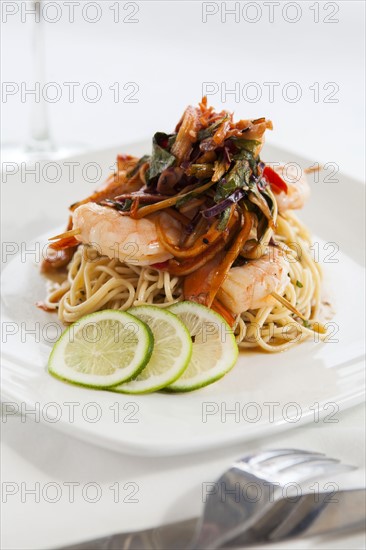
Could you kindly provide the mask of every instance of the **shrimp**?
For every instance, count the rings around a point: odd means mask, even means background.
[[[292,165],[280,165],[273,168],[281,177],[286,183],[288,188],[287,191],[287,195],[283,190],[279,193],[273,192],[275,196],[280,214],[291,209],[301,209],[308,198],[310,194],[310,187],[304,174],[299,177],[296,167]]]
[[[231,268],[217,295],[218,299],[235,314],[239,314],[251,309],[255,309],[270,306],[276,303],[276,299],[271,294],[273,291],[282,296],[289,281],[288,273],[289,269],[288,261],[282,252],[274,247],[270,247],[269,251],[259,259],[253,260],[242,266]]]
[[[156,216],[167,216],[163,212],[139,219],[134,219],[128,216],[124,216],[114,209],[90,202],[80,206],[73,212],[73,229],[81,230],[75,237],[80,243],[93,245],[97,249],[99,254],[118,259],[119,261],[135,265],[150,265],[163,262],[173,257],[163,246],[158,238],[155,222]],[[173,244],[178,244],[181,230],[181,224],[169,216],[169,227],[166,232],[169,239]]]

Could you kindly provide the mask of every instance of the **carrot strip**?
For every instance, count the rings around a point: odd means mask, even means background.
[[[81,233],[81,229],[80,228],[76,228],[76,229],[69,230],[61,234],[55,236],[48,239],[49,241],[53,241],[70,237],[77,235]]]
[[[223,317],[229,325],[231,327],[233,327],[235,323],[236,319],[236,317],[216,298],[215,298],[211,306],[211,308]]]
[[[213,140],[217,146],[221,145],[225,139],[225,138],[230,126],[230,122],[229,120],[225,120],[219,127],[216,131],[213,136]]]
[[[221,263],[218,271],[216,272],[212,282],[209,294],[208,305],[210,307],[220,287],[224,281],[230,268],[238,256],[241,250],[248,238],[253,224],[253,214],[249,212],[244,212],[244,224],[232,245],[225,255]]]
[[[162,226],[162,220],[158,219],[156,221],[156,225],[158,236],[164,247],[169,252],[176,258],[186,258],[184,259],[192,258],[201,254],[217,241],[223,237],[223,233],[216,228],[221,220],[218,220],[210,227],[206,233],[199,237],[194,245],[188,248],[179,247],[170,242],[167,238]]]
[[[73,236],[71,237],[67,237],[58,241],[52,242],[48,247],[54,250],[63,250],[74,247],[80,244],[80,242]]]
[[[168,261],[168,268],[167,270],[170,274],[180,276],[184,276],[192,274],[202,267],[208,262],[217,256],[217,255],[225,246],[228,235],[225,237],[223,234],[223,238],[217,242],[206,251],[202,254],[197,257],[190,259],[180,263],[176,260],[173,259]]]
[[[184,295],[184,299],[208,306],[210,299],[210,292],[213,281],[221,263],[225,256],[225,250],[223,249],[214,254],[205,264],[201,266],[195,271],[184,278],[183,289]]]
[[[137,219],[138,216],[137,215],[139,207],[140,199],[139,197],[138,197],[134,199],[132,205],[130,209],[130,217],[133,219]]]
[[[323,167],[322,165],[318,165],[318,166],[309,167],[304,169],[304,173],[307,174],[315,172],[317,172],[323,169]]]

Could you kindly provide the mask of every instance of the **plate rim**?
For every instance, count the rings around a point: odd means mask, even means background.
[[[143,440],[138,442],[122,437],[118,440],[100,432],[96,434],[91,430],[86,430],[74,423],[71,427],[69,422],[62,421],[52,424],[54,428],[75,438],[126,454],[137,456],[169,456],[190,454],[207,451],[227,445],[232,445],[254,440],[270,435],[274,435],[292,428],[305,425],[310,422],[312,413],[309,408],[304,406],[300,420],[295,423],[289,423],[284,419],[257,425],[255,430],[248,429],[248,424],[243,424],[230,428],[227,433],[215,437],[215,433],[193,437],[188,443],[186,439],[181,444],[167,440],[154,440],[154,444],[150,439],[147,443]],[[365,383],[347,394],[341,394],[336,402],[339,407],[340,412],[363,402],[365,394]],[[2,343],[1,361],[2,365],[1,374],[1,397],[7,399],[11,399],[16,403],[26,402],[23,397],[20,401],[16,393],[4,387],[4,371],[11,367],[11,359],[7,366],[8,360],[3,352],[4,344]],[[74,159],[94,155],[105,156],[122,149],[116,146],[86,152],[62,160]],[[126,149],[144,146],[149,140],[144,139],[122,145]],[[284,155],[295,155],[299,158],[305,158],[275,145],[269,144],[276,153],[282,151]],[[344,176],[358,187],[358,191],[365,193],[365,187],[362,182],[346,175]],[[1,275],[2,280],[6,277],[7,271],[18,258],[19,253],[3,269]],[[324,405],[328,402],[324,400],[323,405],[319,402],[319,418],[323,418],[327,414]],[[364,356],[353,359],[355,366],[364,364]],[[360,251],[359,258],[362,264],[362,252]],[[47,425],[49,424],[41,417],[41,421]],[[32,406],[32,400],[28,400],[28,405]],[[44,236],[39,234],[38,239]],[[247,429],[248,434],[244,434]]]

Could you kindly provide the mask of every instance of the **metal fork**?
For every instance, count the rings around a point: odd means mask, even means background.
[[[327,457],[323,454],[293,449],[262,451],[237,461],[214,483],[209,483],[210,491],[201,517],[134,532],[121,533],[69,546],[57,550],[70,550],[145,549],[194,550],[199,548],[216,549],[235,542],[239,545],[279,540],[286,538],[294,533],[303,533],[311,522],[304,526],[303,522],[304,516],[310,516],[313,522],[314,493],[303,495],[297,503],[279,497],[287,496],[288,483],[297,484],[354,469],[354,467],[340,464],[338,460]],[[348,492],[338,493],[343,505],[341,509],[354,506],[356,502],[362,502],[363,494],[361,490],[356,499]],[[335,510],[331,507],[326,514],[319,514],[327,524],[323,531],[332,530],[333,523],[328,520]],[[319,493],[319,508],[327,497],[326,493]],[[354,526],[354,522],[350,520],[344,524]],[[361,512],[356,519],[363,516]]]
[[[194,539],[190,546],[190,550],[200,549],[211,550],[218,548],[237,537],[249,529],[264,516],[279,496],[283,496],[284,488],[290,484],[297,486],[301,483],[333,474],[337,474],[354,469],[354,467],[340,464],[339,460],[327,457],[324,454],[294,449],[280,449],[278,450],[268,450],[247,456],[235,462],[232,467],[223,474],[215,484],[210,484],[210,489],[203,513],[198,523]]]

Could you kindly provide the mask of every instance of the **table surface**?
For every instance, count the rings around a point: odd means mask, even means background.
[[[332,2],[332,9],[319,2],[319,22],[315,23],[314,3],[302,2],[299,21],[289,23],[297,15],[281,3],[274,13],[274,22],[269,21],[269,7],[257,2],[235,16],[225,15],[220,3],[211,2],[204,8],[200,2],[156,2],[120,3],[120,21],[114,24],[115,2],[104,1],[101,5],[100,21],[91,24],[84,17],[94,18],[93,11],[81,13],[86,1],[75,8],[75,21],[69,24],[65,3],[59,2],[61,16],[58,23],[45,23],[46,82],[56,82],[63,93],[60,100],[47,106],[55,143],[83,143],[88,150],[142,139],[156,131],[172,129],[186,104],[198,102],[204,88],[210,91],[209,102],[215,106],[232,109],[243,118],[266,116],[275,122],[275,130],[269,138],[272,143],[303,154],[319,162],[337,162],[341,171],[363,180],[364,133],[363,36],[364,2]],[[54,430],[49,426],[16,416],[2,421],[2,549],[43,549],[125,530],[138,529],[199,514],[202,504],[202,482],[215,480],[231,461],[257,448],[295,447],[325,452],[359,468],[332,481],[342,488],[364,485],[365,477],[365,407],[360,405],[339,415],[335,424],[313,424],[260,440],[250,445],[238,445],[213,452],[172,458],[136,458],[120,455],[73,439]],[[3,44],[10,53],[2,56],[3,81],[19,85],[19,92],[9,97],[3,108],[2,136],[4,141],[22,142],[27,139],[32,102],[29,95],[21,102],[21,82],[29,86],[33,82],[30,44],[32,24],[22,22],[19,13],[9,17],[3,28]],[[363,548],[366,542],[361,534],[344,538],[331,538],[277,545],[282,548]],[[89,82],[96,82],[103,94],[99,102],[89,103],[80,93]],[[65,82],[76,82],[74,103],[67,96]],[[135,103],[126,103],[126,95],[135,90]],[[30,491],[33,487],[40,490],[39,503]],[[128,502],[128,495],[135,489],[137,502]],[[292,93],[301,90],[301,97],[294,103]],[[119,101],[114,100],[118,81],[120,94]],[[122,22],[125,18],[138,19],[138,23]],[[203,23],[204,10],[213,11]],[[125,87],[130,82],[136,83],[137,88]],[[55,17],[51,6],[47,18]],[[58,493],[59,502],[49,502]],[[270,82],[275,96],[269,97]],[[326,17],[340,21],[326,23]],[[239,96],[227,93],[234,88]]]

